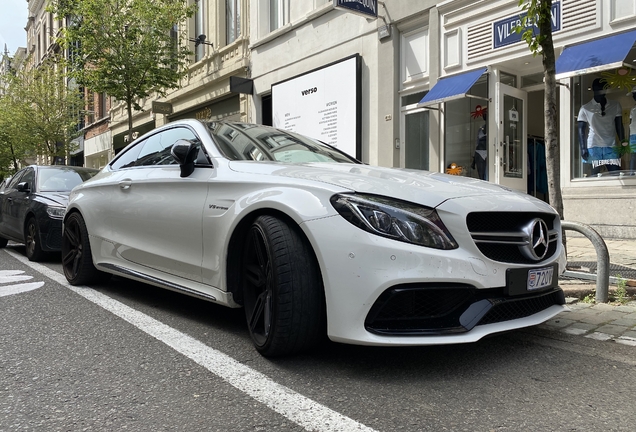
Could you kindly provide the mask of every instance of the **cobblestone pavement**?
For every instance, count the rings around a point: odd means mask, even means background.
[[[615,302],[597,304],[581,300],[586,296],[593,300],[596,287],[595,280],[581,280],[565,278],[558,281],[566,294],[568,310],[561,313],[541,326],[566,333],[603,341],[610,341],[636,347],[636,279],[636,240],[605,239],[610,257],[610,275],[616,277],[622,272],[621,277],[625,282],[625,286],[629,299],[621,303]],[[588,270],[595,271],[597,259],[596,252],[591,242],[586,237],[572,237],[567,238],[568,260],[568,265],[592,264]],[[610,284],[610,295],[615,292],[617,285]]]

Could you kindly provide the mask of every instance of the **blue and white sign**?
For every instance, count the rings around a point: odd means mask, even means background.
[[[498,48],[519,42],[521,39],[522,33],[515,32],[515,28],[520,25],[522,20],[527,14],[515,15],[493,23],[493,33],[494,49]],[[552,6],[552,33],[561,30],[561,2],[555,2]],[[532,20],[524,29],[524,33],[527,29],[533,28],[534,33],[538,34],[538,27],[533,23],[537,20]]]
[[[333,0],[333,4],[336,9],[340,9],[359,14],[364,16],[367,18],[377,18],[377,12],[378,0]]]

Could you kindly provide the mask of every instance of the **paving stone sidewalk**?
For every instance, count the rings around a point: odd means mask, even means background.
[[[613,303],[607,303],[595,304],[582,301],[583,297],[588,294],[593,299],[596,288],[595,280],[584,280],[562,279],[558,282],[566,294],[568,311],[563,312],[540,326],[570,334],[603,341],[611,341],[622,344],[636,347],[636,280],[631,279],[636,272],[636,240],[612,239],[605,239],[610,257],[610,275],[616,277],[618,271],[623,271],[621,277],[627,281],[626,289],[632,300],[625,304]],[[568,237],[568,267],[572,264],[589,263],[596,264],[597,260],[596,250],[590,241],[584,237]],[[610,285],[610,294],[616,289],[616,285]],[[591,264],[591,271],[595,272],[595,266]]]

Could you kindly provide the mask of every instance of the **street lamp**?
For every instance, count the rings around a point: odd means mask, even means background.
[[[195,43],[195,47],[197,47],[202,44],[206,45],[213,46],[213,43],[209,42],[206,42],[206,36],[205,34],[201,34],[194,38],[189,38],[188,40]]]

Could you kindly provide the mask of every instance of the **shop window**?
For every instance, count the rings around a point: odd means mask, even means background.
[[[467,97],[449,101],[445,103],[444,127],[444,165],[446,173],[488,180],[487,162],[488,158],[488,139],[487,120],[489,112],[488,93],[488,75],[484,73],[472,87],[469,93],[471,97]]]
[[[572,100],[573,120],[571,126],[571,168],[572,178],[601,178],[631,176],[636,174],[636,93],[628,92],[621,78],[621,69],[596,74],[577,76],[572,79]],[[630,117],[634,117],[634,125],[631,124]]]
[[[500,74],[500,82],[503,84],[516,88],[517,86],[517,79],[516,75],[514,75],[501,71]]]

